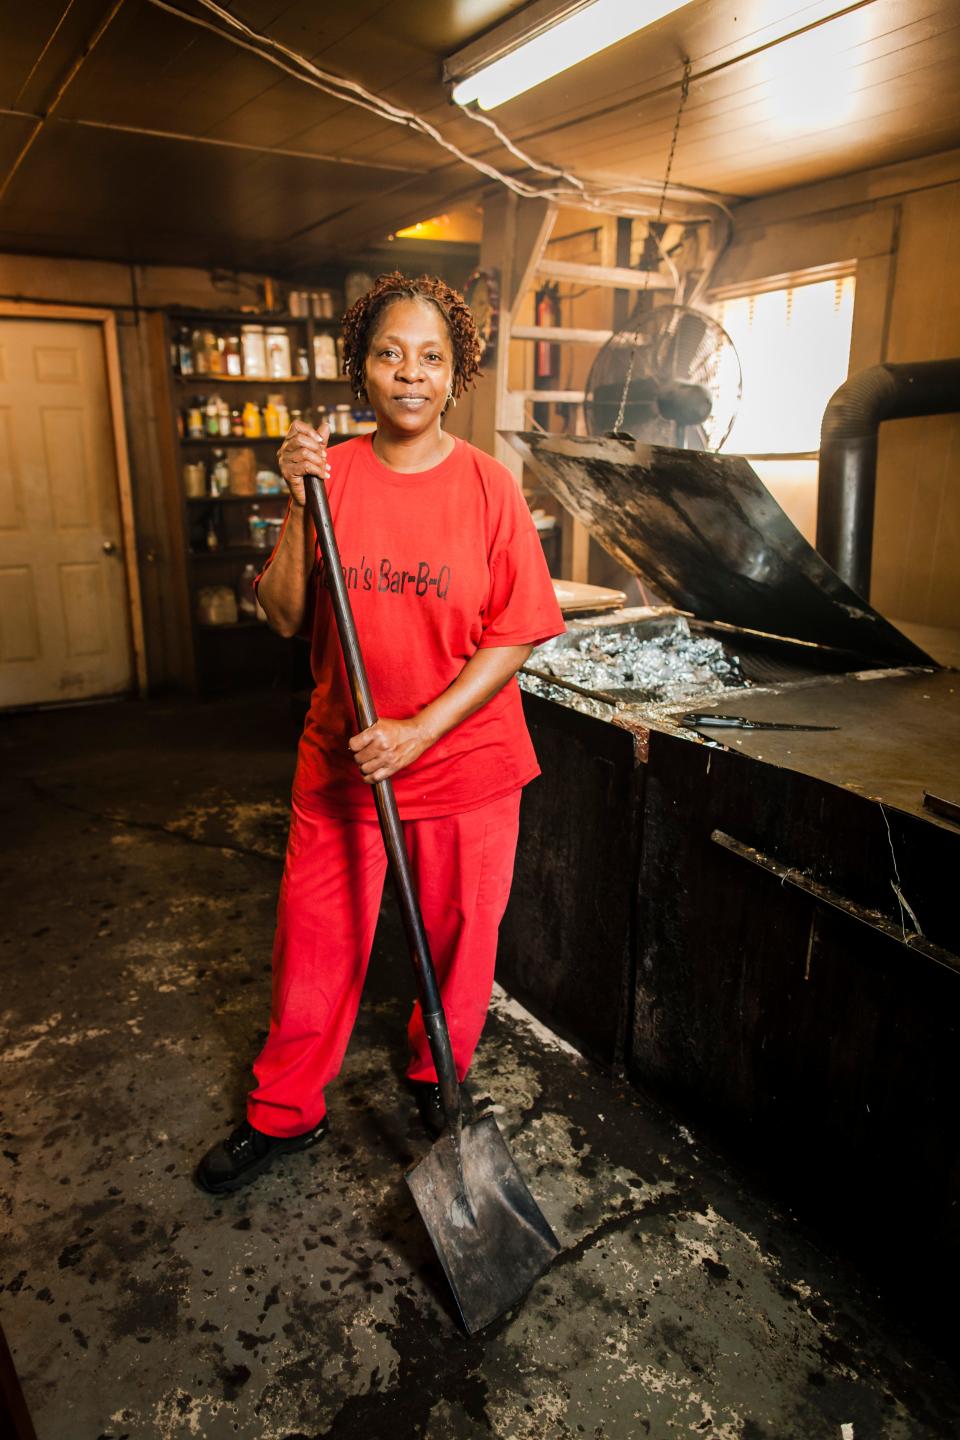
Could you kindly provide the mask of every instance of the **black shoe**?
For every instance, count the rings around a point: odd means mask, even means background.
[[[328,1130],[328,1122],[326,1116],[311,1130],[302,1134],[284,1138],[270,1136],[257,1130],[245,1119],[226,1140],[215,1144],[202,1158],[196,1170],[196,1179],[201,1188],[212,1194],[223,1194],[231,1192],[250,1182],[269,1167],[276,1155],[305,1150],[323,1139]]]
[[[446,1118],[439,1083],[409,1080],[407,1084],[416,1101],[422,1123],[432,1139],[438,1138],[446,1128]],[[472,1098],[463,1083],[460,1087],[462,1108],[464,1123],[472,1119],[473,1111]]]

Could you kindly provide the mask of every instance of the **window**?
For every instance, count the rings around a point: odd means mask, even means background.
[[[848,375],[855,281],[851,272],[824,279],[793,282],[788,287],[714,296],[713,313],[730,336],[739,355],[743,377],[743,397],[724,451],[750,455],[801,454],[818,450],[821,419],[830,397]]]

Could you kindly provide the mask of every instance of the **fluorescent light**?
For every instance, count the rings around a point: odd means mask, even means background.
[[[464,106],[476,101],[481,109],[489,110],[534,87],[677,10],[686,0],[596,0],[531,37],[455,85],[452,94],[453,101]]]

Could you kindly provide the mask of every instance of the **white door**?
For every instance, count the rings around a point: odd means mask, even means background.
[[[0,707],[72,700],[122,693],[134,687],[128,597],[103,334],[100,324],[70,321],[0,318]]]

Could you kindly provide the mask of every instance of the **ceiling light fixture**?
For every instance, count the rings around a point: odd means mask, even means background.
[[[685,0],[587,0],[559,5],[556,0],[534,5],[445,61],[444,78],[455,83],[451,98],[463,107],[476,102],[480,109],[489,110],[525,92],[681,8]]]

